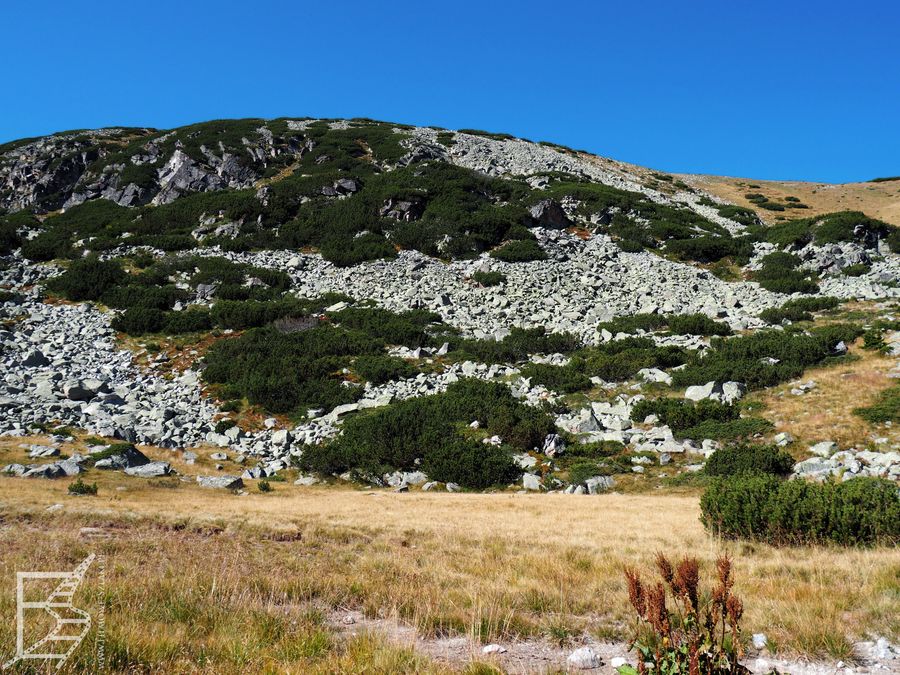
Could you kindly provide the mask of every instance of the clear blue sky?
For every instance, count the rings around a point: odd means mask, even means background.
[[[0,141],[67,129],[117,125],[168,127],[215,118],[251,116],[362,116],[401,122],[504,131],[535,140],[550,140],[663,170],[840,182],[900,173],[900,2],[857,2],[641,2],[493,0],[447,2],[372,0],[305,1],[159,0],[154,2],[26,0],[5,3],[0,30],[0,63],[4,64],[0,100]]]

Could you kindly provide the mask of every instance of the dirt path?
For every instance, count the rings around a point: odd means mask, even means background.
[[[467,636],[426,638],[421,636],[412,626],[393,619],[371,619],[356,611],[333,612],[329,617],[329,623],[338,633],[348,637],[368,632],[379,634],[398,646],[409,647],[447,666],[461,670],[474,661],[493,664],[509,675],[540,675],[562,672],[588,672],[600,675],[615,675],[614,659],[625,658],[632,666],[635,662],[625,643],[603,642],[587,637],[562,647],[547,640],[529,640],[511,641],[489,646],[481,644]],[[879,674],[900,673],[900,651],[890,650],[894,658],[883,658],[878,645],[872,642],[856,643],[858,658],[856,664],[832,663],[821,663],[773,658],[763,653],[752,653],[742,662],[755,674],[763,675],[775,669],[781,674],[800,675]],[[590,669],[571,669],[567,662],[568,656],[579,647],[590,647],[601,658],[602,666]]]

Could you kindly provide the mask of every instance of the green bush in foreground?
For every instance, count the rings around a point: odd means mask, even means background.
[[[767,445],[745,445],[741,444],[727,447],[716,450],[707,460],[704,471],[709,476],[729,476],[747,472],[786,476],[792,471],[794,462],[791,456],[775,446]]]
[[[811,483],[800,480],[784,480],[776,476],[745,473],[713,479],[701,500],[701,519],[705,526],[717,535],[725,537],[758,540],[777,545],[793,544],[830,543],[845,545],[897,544],[900,540],[900,495],[895,484],[883,479],[860,477],[839,483]]]

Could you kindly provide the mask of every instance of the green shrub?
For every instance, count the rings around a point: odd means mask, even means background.
[[[715,206],[720,216],[724,217],[749,227],[760,224],[759,216],[751,209],[738,206],[728,205],[722,205],[708,204],[711,206]]]
[[[299,303],[292,299],[265,301],[248,300],[244,301],[228,300],[221,300],[215,303],[209,313],[210,318],[213,324],[222,328],[238,330],[264,326],[284,317],[302,314],[304,309]]]
[[[381,234],[367,233],[357,237],[348,238],[330,238],[323,242],[320,249],[322,257],[340,267],[346,267],[355,265],[365,261],[383,258],[391,258],[396,256],[396,250]]]
[[[343,386],[340,370],[349,365],[350,357],[381,352],[383,345],[378,341],[358,333],[345,331],[329,326],[320,326],[309,330],[284,334],[270,327],[250,329],[241,336],[219,341],[213,344],[206,354],[203,376],[207,383],[230,386],[230,392],[240,394],[226,398],[247,398],[251,404],[257,404],[274,413],[303,412],[309,407],[330,408],[357,400],[362,394],[361,388]]]
[[[791,456],[775,446],[765,445],[741,445],[728,446],[715,451],[707,460],[704,471],[709,476],[728,476],[748,472],[787,476],[792,471],[794,462]]]
[[[568,458],[574,457],[595,459],[600,458],[608,458],[625,452],[625,447],[622,443],[615,441],[596,441],[598,442],[580,443],[574,443],[567,446],[565,453],[563,457]]]
[[[579,461],[568,467],[568,482],[573,485],[584,484],[587,479],[597,476],[605,476],[610,474],[610,470],[602,464],[597,462],[583,461]]]
[[[127,275],[117,260],[103,261],[93,257],[73,261],[63,274],[50,280],[47,285],[49,289],[75,301],[92,300],[98,300],[107,290],[123,281]]]
[[[72,495],[89,495],[93,496],[98,494],[98,488],[96,483],[90,484],[84,483],[80,476],[68,486],[68,493]]]
[[[484,287],[488,287],[500,285],[506,282],[506,275],[499,272],[493,271],[489,272],[477,271],[471,275],[472,280]]]
[[[350,307],[329,315],[330,319],[344,328],[358,331],[372,338],[376,338],[392,345],[402,345],[412,348],[425,346],[430,343],[429,327],[443,322],[439,314],[422,310],[412,310],[400,313],[395,313],[385,309],[373,307]]]
[[[687,239],[676,239],[669,241],[666,245],[666,249],[680,259],[704,263],[713,263],[728,257],[744,265],[753,253],[753,244],[748,238],[725,236],[703,235]]]
[[[853,277],[858,277],[868,273],[871,268],[869,264],[860,263],[858,264],[850,265],[841,269],[841,273],[846,276]]]
[[[546,364],[527,363],[520,370],[522,377],[530,379],[533,385],[542,385],[556,392],[570,393],[592,388],[592,385],[589,378],[572,366],[557,366]]]
[[[900,540],[900,495],[895,484],[885,479],[858,477],[839,483],[808,483],[798,480],[783,480],[771,475],[743,473],[714,479],[701,499],[701,518],[707,528],[720,536],[760,540],[773,544],[833,543],[840,545],[896,545]]]
[[[681,433],[684,437],[694,439],[713,439],[723,441],[734,441],[749,438],[767,432],[773,428],[772,423],[765,419],[757,417],[746,417],[727,421],[705,420],[692,427],[684,429]]]
[[[670,346],[658,347],[650,338],[626,338],[608,342],[576,352],[572,367],[579,367],[587,376],[596,376],[608,381],[624,381],[637,375],[638,371],[645,368],[670,368],[684,364],[688,357],[685,349]]]
[[[857,241],[871,245],[878,239],[886,239],[890,242],[898,229],[884,222],[870,217],[859,211],[842,211],[804,219],[793,220],[771,226],[761,232],[764,239],[781,247],[800,247],[811,242],[822,244]]]
[[[470,440],[458,438],[440,445],[428,451],[422,465],[423,470],[431,479],[446,483],[452,482],[473,489],[482,489],[515,481],[521,471],[512,460],[509,450],[503,447],[487,445]]]
[[[459,358],[479,361],[485,363],[513,363],[523,361],[533,354],[570,353],[579,347],[579,338],[569,333],[547,333],[544,328],[525,329],[513,328],[509,334],[501,340],[475,340],[469,339],[456,341],[455,349]]]
[[[190,309],[178,312],[170,312],[166,314],[165,323],[163,331],[168,334],[176,334],[208,331],[212,326],[212,321],[209,311],[205,308],[190,308]]]
[[[632,420],[641,421],[651,414],[657,415],[661,423],[669,425],[677,436],[681,438],[701,439],[734,440],[751,436],[764,432],[771,428],[771,423],[761,418],[740,418],[738,407],[711,400],[692,401],[665,397],[641,401],[632,409]]]
[[[800,298],[788,301],[779,307],[766,309],[758,317],[770,324],[780,324],[786,320],[793,322],[802,321],[809,321],[813,319],[812,312],[825,311],[836,308],[842,302],[838,299],[831,297],[812,297],[808,298]]]
[[[658,417],[660,423],[668,425],[676,432],[682,431],[707,420],[720,421],[728,421],[738,419],[740,410],[737,406],[725,404],[711,400],[693,401],[668,397],[660,397],[655,399],[646,399],[639,402],[632,408],[631,419],[641,423],[647,416],[652,414]]]
[[[801,260],[794,255],[782,252],[775,252],[763,257],[761,268],[753,273],[753,278],[764,288],[772,292],[789,294],[794,293],[815,293],[818,289],[817,283],[809,278],[810,273],[798,269]]]
[[[703,314],[697,313],[698,314],[679,315],[675,315],[667,317],[668,328],[671,333],[681,335],[724,336],[733,334],[727,323],[716,321]]]
[[[20,247],[22,243],[21,237],[18,234],[15,224],[4,222],[0,219],[0,255],[7,255],[15,249]]]
[[[265,493],[272,492],[273,488],[268,480],[262,479],[257,483],[257,487],[260,493]]]
[[[888,422],[895,422],[900,421],[900,386],[894,386],[880,392],[875,402],[869,406],[855,408],[853,412],[867,421],[874,424]]]
[[[412,377],[418,372],[413,365],[401,358],[377,355],[358,356],[353,364],[352,369],[358,376],[374,385],[382,384],[389,381]]]
[[[673,372],[673,386],[681,387],[714,381],[721,382],[733,381],[742,382],[752,389],[771,386],[800,376],[805,368],[821,363],[833,355],[835,346],[842,341],[849,344],[863,332],[857,325],[835,324],[811,330],[807,333],[785,330],[763,330],[750,335],[727,338],[713,338],[710,348],[705,355],[692,361],[684,369]]]
[[[127,309],[133,307],[140,307],[164,310],[170,309],[177,301],[185,301],[190,297],[188,293],[171,284],[157,286],[134,284],[117,285],[107,289],[100,298],[102,302],[110,307],[121,309]]]
[[[337,474],[350,471],[361,477],[377,477],[395,470],[415,470],[418,461],[431,478],[478,489],[511,481],[519,473],[509,454],[509,446],[523,451],[539,447],[546,435],[555,429],[551,418],[545,412],[526,406],[514,398],[506,384],[461,379],[440,394],[406,400],[348,419],[340,436],[328,444],[308,448],[300,459],[301,468],[325,474]],[[504,447],[489,446],[465,437],[460,431],[475,419],[485,433],[499,435],[504,441]]]
[[[492,251],[489,256],[500,260],[511,263],[543,260],[547,259],[547,254],[539,245],[536,241],[530,240],[514,240],[507,243],[501,247]]]
[[[157,333],[162,331],[166,325],[167,318],[165,313],[157,309],[140,307],[133,307],[113,319],[112,324],[113,330],[124,332],[130,335],[141,335],[149,333]]]

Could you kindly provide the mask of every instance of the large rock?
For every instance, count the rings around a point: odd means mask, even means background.
[[[710,398],[714,393],[718,393],[722,390],[717,388],[717,383],[712,381],[702,385],[693,385],[688,387],[685,392],[684,397],[689,400],[698,401]]]
[[[121,470],[143,466],[151,462],[149,458],[130,444],[121,451],[104,458],[96,460],[94,464],[95,468],[102,469],[110,469]]]
[[[26,356],[22,363],[23,366],[30,367],[42,367],[50,365],[50,362],[42,352],[38,350],[31,350]]]
[[[139,466],[126,468],[124,471],[127,475],[145,478],[159,477],[168,475],[171,471],[171,467],[168,462],[158,461],[154,461]]]
[[[242,489],[244,484],[241,478],[237,476],[224,475],[220,476],[196,476],[197,483],[202,487],[235,490]]]
[[[522,482],[524,490],[537,491],[542,488],[540,477],[534,474],[528,473],[524,473],[522,477]]]
[[[565,229],[573,225],[559,203],[551,199],[543,199],[529,209],[531,226],[537,226],[552,229]]]

